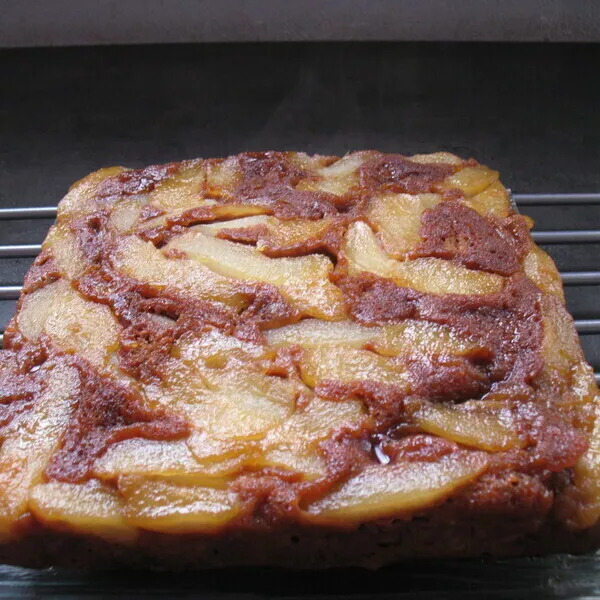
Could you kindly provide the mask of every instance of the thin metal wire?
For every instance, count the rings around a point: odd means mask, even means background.
[[[575,324],[577,331],[581,334],[595,334],[600,333],[600,319],[588,319],[584,320],[575,320]]]
[[[0,209],[0,220],[19,219],[46,218],[55,218],[57,214],[57,207],[49,206],[47,207],[10,208]]]
[[[574,204],[575,205],[600,204],[600,193],[585,193],[563,194],[515,194],[513,196],[514,201],[521,206],[566,205]]]
[[[19,257],[36,256],[40,253],[41,249],[41,244],[29,244],[25,245],[0,245],[0,257]]]
[[[22,286],[0,286],[0,300],[5,300],[18,299],[20,294],[22,290]]]
[[[583,285],[600,285],[600,271],[582,271],[578,272],[572,271],[574,272],[561,272],[563,284],[568,286]]]
[[[567,230],[565,231],[532,231],[531,234],[533,239],[536,243],[557,244],[588,243],[600,243],[600,230]]]

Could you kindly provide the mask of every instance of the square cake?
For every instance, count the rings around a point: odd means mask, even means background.
[[[6,331],[0,358],[0,561],[28,565],[122,565],[157,568],[189,568],[235,565],[271,565],[316,568],[345,565],[377,566],[408,558],[503,555],[589,549],[597,545],[600,496],[598,389],[565,305],[560,277],[551,259],[531,241],[532,220],[515,212],[495,170],[445,152],[408,157],[365,150],[340,157],[273,152],[246,153],[224,159],[193,160],[139,169],[105,168],[75,183],[60,203],[57,218],[25,280],[17,311]]]

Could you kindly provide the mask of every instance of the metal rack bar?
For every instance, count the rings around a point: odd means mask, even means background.
[[[28,244],[26,245],[0,245],[0,258],[5,257],[19,257],[36,256],[40,253],[41,249],[41,244]]]
[[[0,220],[19,219],[46,218],[55,218],[57,214],[57,207],[50,206],[48,207],[39,207],[17,208],[10,208],[0,209]]]
[[[549,193],[543,194],[518,194],[516,193],[512,195],[514,201],[521,206],[567,205],[577,205],[600,204],[600,193],[584,193],[562,194],[553,194]]]
[[[565,231],[532,231],[531,234],[533,239],[536,243],[557,244],[588,243],[600,243],[600,230],[567,230]]]
[[[578,333],[583,334],[596,334],[600,333],[600,319],[588,319],[584,320],[575,320],[575,325]]]
[[[575,271],[571,272],[561,272],[562,281],[564,285],[576,286],[585,285],[600,285],[600,271],[584,271],[578,272]]]
[[[0,300],[5,300],[18,299],[20,294],[22,290],[22,286],[0,286]]]

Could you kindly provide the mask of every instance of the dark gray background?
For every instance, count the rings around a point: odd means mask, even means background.
[[[27,46],[132,43],[257,41],[399,40],[571,41],[600,41],[600,3],[596,0],[0,0],[0,46]]]

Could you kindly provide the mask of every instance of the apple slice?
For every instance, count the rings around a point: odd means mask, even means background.
[[[337,402],[314,397],[306,407],[296,409],[293,415],[278,427],[269,432],[261,444],[264,454],[252,462],[259,467],[270,466],[283,468],[301,473],[307,479],[314,479],[326,475],[325,466],[318,449],[319,443],[330,436],[332,432],[343,427],[359,428],[367,418],[361,402],[355,401]]]
[[[142,208],[147,204],[147,197],[144,195],[140,196],[127,197],[115,203],[109,217],[109,227],[115,230],[120,234],[124,234],[129,233],[136,229],[139,221]],[[145,227],[148,226],[146,221]]]
[[[110,541],[126,543],[134,541],[138,531],[125,520],[122,513],[123,502],[117,491],[107,485],[97,481],[92,480],[83,484],[74,484],[53,482],[36,485],[31,491],[29,501],[29,508],[36,518],[50,527],[62,530],[71,530],[81,534],[90,534]]]
[[[264,252],[271,248],[293,248],[311,240],[320,239],[334,223],[333,219],[327,217],[317,220],[302,219],[280,220],[274,217],[263,215],[258,215],[227,221],[221,221],[205,225],[198,226],[194,229],[208,236],[215,237],[223,230],[232,230],[252,228],[258,225],[262,226],[262,231],[259,236],[255,246],[259,251]]]
[[[346,316],[341,291],[328,280],[333,268],[331,260],[323,255],[315,255],[287,258],[269,258],[264,256],[255,248],[205,235],[200,231],[193,229],[168,242],[165,250],[175,249],[184,253],[194,261],[220,275],[244,281],[257,281],[271,284],[278,288],[289,301],[305,314],[313,317],[331,320],[341,319]]]
[[[185,161],[182,166],[175,175],[159,183],[149,195],[148,200],[149,204],[167,212],[178,209],[189,209],[197,206],[200,200],[202,200],[206,185],[206,173],[202,159]]]
[[[344,241],[343,252],[348,261],[348,271],[352,275],[367,271],[394,280],[398,285],[415,289],[422,292],[438,294],[486,294],[499,291],[505,279],[499,275],[468,269],[453,262],[435,258],[421,258],[403,262],[391,259],[383,251],[370,227],[365,222],[355,222],[349,227]]]
[[[418,320],[407,320],[398,324],[371,327],[350,321],[329,322],[316,319],[305,319],[297,323],[264,332],[269,346],[277,347],[297,344],[305,348],[317,348],[323,346],[336,346],[343,345],[355,348],[362,348],[366,344],[380,354],[388,356],[417,353],[430,355],[445,354],[461,355],[469,352],[476,348],[476,344],[470,341],[460,339],[449,327]]]
[[[43,287],[25,296],[17,320],[20,331],[27,339],[35,340],[43,333],[47,334],[59,348],[82,355],[95,366],[101,369],[113,370],[112,355],[119,348],[119,325],[107,306],[85,300],[67,281],[62,279]]]
[[[190,479],[201,484],[210,485],[210,481],[215,477],[224,479],[232,476],[242,469],[260,453],[260,441],[253,439],[242,439],[238,438],[220,439],[213,437],[211,433],[204,430],[193,430],[186,442],[192,455],[200,467],[202,476],[195,475]]]
[[[67,194],[61,201],[58,207],[58,221],[63,223],[63,220],[73,221],[81,217],[92,213],[100,208],[103,203],[96,195],[97,190],[100,184],[110,177],[115,176],[127,170],[126,168],[116,166],[100,169],[90,174],[71,185]]]
[[[39,368],[47,370],[47,384],[45,389],[39,396],[30,412],[25,415],[5,438],[0,448],[0,540],[5,540],[11,536],[12,527],[17,519],[28,510],[27,506],[30,488],[41,481],[43,472],[50,458],[57,448],[68,425],[79,385],[79,374],[75,368],[57,364],[46,363]]]
[[[279,223],[279,220],[273,217],[264,214],[262,215],[258,215],[250,216],[234,219],[227,221],[221,221],[195,226],[195,229],[205,235],[212,237],[216,237],[219,232],[223,229],[243,229],[253,227],[257,225],[263,225],[270,228]]]
[[[70,228],[68,224],[59,222],[51,228],[45,240],[42,245],[42,250],[49,250],[53,258],[63,275],[72,280],[80,276],[86,268],[86,262],[77,238]]]
[[[351,348],[344,346],[325,346],[304,351],[303,358],[300,366],[302,379],[311,389],[323,381],[336,381],[342,383],[349,383],[357,381],[374,382],[399,386],[407,386],[409,382],[409,374],[404,366],[392,358],[382,356],[370,351]]]
[[[499,173],[483,165],[466,167],[445,179],[441,187],[448,189],[457,189],[461,191],[468,197],[474,196],[482,192],[487,188],[498,180]]]
[[[245,365],[239,362],[237,368],[214,374],[200,369],[182,369],[180,377],[169,376],[157,391],[147,390],[148,395],[159,400],[162,393],[172,409],[183,413],[197,429],[207,432],[211,437],[221,440],[250,440],[261,439],[269,429],[280,423],[292,413],[295,391],[288,381],[277,377],[271,377],[255,373],[241,372]],[[213,379],[207,381],[204,375]]]
[[[358,170],[367,157],[367,153],[354,153],[344,157],[329,165],[316,170],[313,178],[307,178],[301,181],[296,187],[301,190],[310,191],[318,191],[328,193],[339,196],[345,195],[348,191],[359,183]]]
[[[541,349],[545,368],[559,371],[561,377],[568,380],[571,369],[574,365],[585,361],[573,320],[560,300],[552,296],[544,296],[542,300],[543,339]]]
[[[360,348],[370,341],[377,339],[382,333],[382,327],[368,327],[352,321],[325,321],[318,319],[305,319],[297,323],[265,331],[264,334],[268,345],[272,347],[278,347],[298,344],[305,348],[318,348],[324,345],[346,345],[356,348]]]
[[[222,160],[215,160],[207,161],[205,166],[206,170],[206,177],[207,195],[214,197],[232,198],[234,189],[238,184],[241,178],[241,170],[239,166],[237,157],[232,156]]]
[[[237,308],[243,307],[246,303],[245,298],[239,293],[236,282],[212,271],[196,261],[189,260],[184,258],[167,258],[164,252],[154,247],[152,243],[143,241],[134,236],[120,238],[118,245],[112,256],[112,260],[115,268],[125,275],[147,284],[159,290],[165,290],[174,289],[182,294],[206,300],[219,301]]]
[[[204,460],[197,460],[189,446],[202,447],[203,441],[198,437],[208,437],[200,432],[193,432],[189,439],[172,442],[160,442],[138,438],[127,440],[111,445],[105,453],[95,461],[93,471],[95,477],[102,480],[115,481],[122,475],[150,476],[156,479],[165,478],[185,483],[211,486],[217,481],[222,481],[226,477],[231,475],[241,466],[243,445],[232,445],[230,453],[224,447],[217,448],[218,441],[205,439],[212,444],[213,455],[200,457]],[[205,451],[207,446],[204,442]]]
[[[592,398],[594,424],[589,439],[590,446],[574,466],[574,486],[566,493],[573,498],[568,504],[571,509],[567,524],[574,529],[586,529],[596,524],[600,518],[600,395],[593,379],[593,374],[590,368],[586,378],[592,394]]]
[[[167,227],[169,222],[173,222],[191,210],[196,209],[202,209],[197,218],[199,222],[207,222],[222,220],[225,222],[253,216],[259,216],[264,214],[266,209],[259,206],[244,204],[219,204],[214,199],[197,197],[193,206],[172,209],[158,216],[148,220],[137,223],[133,231],[139,233],[163,227]],[[225,223],[221,227],[226,227]],[[192,217],[191,222],[195,221]]]
[[[459,157],[451,153],[441,151],[443,152],[439,152],[424,154],[418,154],[407,157],[410,161],[425,164],[443,164],[462,165],[464,161]]]
[[[226,488],[217,488],[194,485],[187,485],[166,480],[135,476],[124,476],[119,479],[119,489],[125,501],[124,514],[129,524],[144,529],[168,533],[210,533],[218,531],[241,512],[242,506],[235,493]]]
[[[164,377],[160,383],[154,383],[146,386],[145,393],[153,403],[165,405],[185,415],[196,429],[205,433],[212,440],[247,442],[260,439],[272,428],[279,424],[293,412],[299,383],[292,379],[265,375],[252,355],[244,355],[243,345],[253,348],[252,344],[236,341],[242,348],[231,342],[229,351],[224,343],[215,341],[220,337],[231,338],[221,333],[211,336],[210,331],[202,336],[181,338],[172,351],[172,356],[164,365]]]
[[[436,462],[411,462],[369,466],[358,475],[344,483],[338,490],[327,496],[314,502],[307,507],[307,512],[311,520],[332,525],[350,525],[361,522],[387,518],[409,518],[411,514],[425,509],[445,499],[481,474],[487,466],[487,459],[484,453],[457,452]]]
[[[507,191],[500,181],[495,181],[482,191],[470,197],[464,198],[463,203],[475,210],[483,216],[490,216],[502,219],[507,217],[511,211],[511,205]]]
[[[100,479],[114,480],[120,475],[154,475],[167,476],[189,473],[200,470],[198,465],[184,440],[168,442],[134,438],[111,445],[104,454],[95,461],[93,469],[94,476]]]
[[[524,442],[519,439],[509,415],[504,414],[501,409],[493,411],[482,402],[473,403],[465,402],[459,406],[440,404],[425,404],[416,414],[413,418],[420,428],[427,432],[464,445],[492,452],[504,451],[523,446]]]
[[[537,246],[533,246],[523,260],[523,266],[526,276],[545,292],[559,298],[563,304],[565,302],[561,277],[553,261],[546,252]]]
[[[415,249],[421,241],[420,231],[422,213],[426,210],[432,208],[441,202],[442,197],[438,194],[420,194],[416,195],[404,194],[387,194],[372,199],[366,215],[369,222],[379,234],[383,247],[388,255],[398,259],[404,259],[408,252]]]

